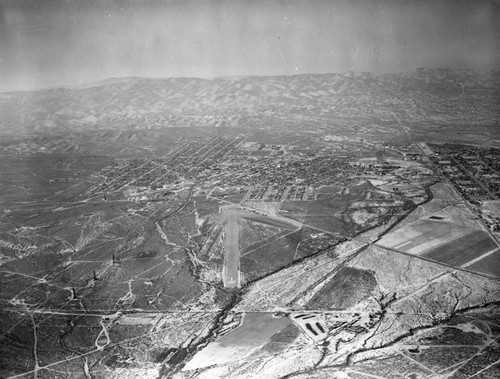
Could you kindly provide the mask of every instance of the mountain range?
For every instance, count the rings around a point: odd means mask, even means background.
[[[142,129],[195,126],[203,127],[302,128],[333,124],[359,123],[367,125],[394,122],[394,118],[411,125],[421,122],[441,124],[457,123],[461,125],[499,122],[500,71],[482,71],[420,68],[413,72],[389,74],[356,73],[334,74],[305,74],[290,76],[250,77],[236,77],[205,79],[197,78],[178,78],[156,79],[135,77],[112,79],[83,86],[0,93],[0,134],[27,135],[68,131],[75,132],[99,129]]]

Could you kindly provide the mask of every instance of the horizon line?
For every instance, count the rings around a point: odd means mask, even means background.
[[[272,78],[285,77],[308,76],[333,75],[339,75],[343,76],[355,74],[369,74],[377,76],[382,75],[391,75],[417,72],[421,70],[438,71],[467,71],[479,73],[488,73],[500,71],[496,69],[453,68],[437,67],[425,67],[417,67],[411,70],[390,72],[352,70],[341,72],[327,72],[315,73],[309,72],[288,74],[266,75],[254,75],[250,74],[236,75],[208,76],[173,76],[159,77],[137,76],[132,75],[128,76],[110,77],[99,80],[77,84],[63,84],[46,87],[34,87],[30,89],[0,88],[0,93],[33,92],[63,89],[86,89],[95,87],[106,84],[106,82],[124,80],[137,79],[156,80],[179,79],[197,79],[206,80],[229,79],[260,78]]]

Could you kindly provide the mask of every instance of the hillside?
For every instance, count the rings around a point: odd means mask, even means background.
[[[32,91],[0,93],[0,133],[21,136],[35,133],[94,130],[99,129],[140,129],[194,126],[267,128],[289,130],[327,128],[334,124],[339,126],[357,124],[361,125],[394,123],[395,118],[411,127],[415,124],[432,123],[436,126],[443,124],[494,124],[499,118],[498,103],[500,99],[500,71],[478,72],[469,70],[419,69],[415,72],[392,74],[350,73],[342,74],[308,74],[291,76],[219,78],[210,79],[190,78],[151,79],[143,78],[111,79],[85,86]]]

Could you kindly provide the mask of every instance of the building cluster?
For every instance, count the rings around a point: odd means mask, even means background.
[[[435,154],[431,159],[440,168],[443,173],[469,203],[472,207],[477,216],[490,230],[498,238],[500,238],[500,149],[494,148],[484,148],[452,144],[433,144],[429,145]]]
[[[136,159],[126,160],[117,165],[105,168],[101,172],[102,181],[88,190],[86,194],[91,195],[104,194],[123,190],[129,187],[143,187],[153,189],[162,188],[172,184],[177,184],[182,178],[187,180],[198,178],[202,172],[220,160],[230,151],[243,140],[243,137],[230,138],[222,137],[207,137],[195,139],[182,145],[181,147],[165,157]]]
[[[466,200],[480,201],[485,200],[500,200],[500,149],[492,148],[482,148],[470,146],[451,144],[432,144],[429,145],[435,154],[431,158],[444,174],[453,184]]]
[[[411,194],[410,185],[427,181],[432,171],[417,163],[400,164],[402,160],[413,161],[421,161],[423,156],[421,150],[414,145],[404,146],[388,145],[380,146],[381,151],[391,150],[399,152],[403,159],[385,159],[383,152],[379,158],[360,159],[357,155],[346,155],[342,149],[333,148],[331,144],[322,145],[318,143],[290,145],[247,141],[244,136],[233,137],[219,136],[211,136],[189,139],[177,149],[164,157],[125,160],[103,170],[100,175],[103,179],[88,191],[88,195],[99,196],[126,191],[132,191],[139,198],[155,198],[155,194],[181,183],[192,183],[203,192],[217,196],[219,192],[213,192],[213,188],[240,188],[237,192],[233,190],[219,196],[230,196],[247,200],[252,200],[277,202],[286,200],[297,201],[315,200],[318,187],[326,186],[347,187],[361,179],[372,178],[382,178],[388,182],[388,189],[382,189],[392,193]]]
[[[300,185],[284,186],[270,185],[272,186],[260,186],[250,187],[245,195],[244,200],[278,201],[291,200],[300,200],[304,201],[311,200],[315,200],[316,196],[316,192],[313,187],[301,186]]]

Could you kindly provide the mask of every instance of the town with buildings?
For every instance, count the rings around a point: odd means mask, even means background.
[[[0,141],[0,305],[0,378],[96,378],[206,379],[303,378],[386,379],[499,378],[498,350],[500,302],[500,150],[493,79],[481,72],[425,70],[404,74],[336,74],[203,80],[186,78],[158,80],[129,79],[81,89],[63,89],[0,96],[0,130],[9,130]],[[21,117],[29,133],[11,129]],[[461,82],[470,87],[458,98]],[[56,112],[45,104],[61,104]],[[100,90],[110,95],[94,98]]]

